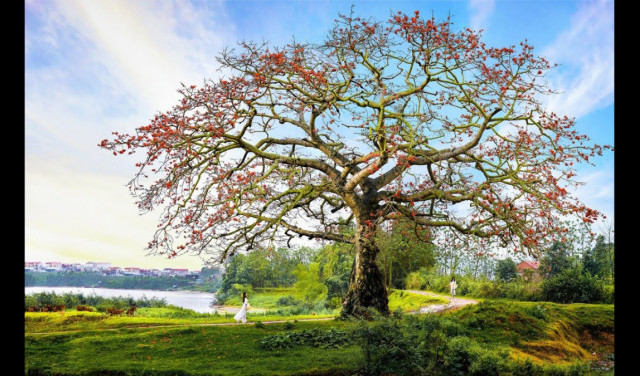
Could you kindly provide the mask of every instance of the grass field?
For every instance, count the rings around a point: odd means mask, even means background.
[[[351,345],[341,348],[327,348],[298,345],[286,350],[265,350],[258,345],[267,336],[313,329],[326,330],[333,328],[348,331],[355,329],[358,323],[333,320],[323,321],[294,321],[320,317],[315,315],[281,317],[249,314],[249,321],[287,320],[287,323],[269,323],[262,325],[215,325],[234,321],[231,317],[201,314],[173,307],[141,309],[132,317],[110,317],[102,313],[86,312],[25,313],[25,375],[184,375],[347,375],[362,366],[363,353],[360,347]],[[478,345],[491,350],[502,349],[508,352],[511,359],[522,361],[526,359],[542,365],[568,365],[576,361],[591,362],[598,356],[613,354],[613,305],[563,304],[488,300],[441,316],[455,319]],[[396,291],[390,295],[390,302],[411,310],[409,301],[416,298]],[[613,375],[613,370],[604,372],[594,371],[593,375]]]
[[[447,303],[448,299],[441,297],[436,297],[412,293],[400,290],[393,290],[391,294],[389,294],[389,308],[392,312],[398,309],[400,309],[405,312],[412,311],[416,311],[422,307],[433,304],[440,304]]]
[[[292,375],[317,371],[346,370],[355,368],[360,360],[359,348],[354,347],[335,349],[314,348],[312,352],[307,348],[299,348],[282,351],[261,350],[257,342],[266,335],[286,330],[284,324],[269,324],[261,328],[250,325],[166,328],[122,329],[115,331],[91,331],[62,334],[25,335],[25,368],[33,374],[45,374],[49,373],[74,375],[101,374],[119,374],[125,371],[132,372],[125,374],[182,375]],[[335,321],[319,321],[315,322],[300,322],[293,324],[296,329],[343,327],[349,324]]]

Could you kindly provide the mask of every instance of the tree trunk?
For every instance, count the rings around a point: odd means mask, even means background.
[[[341,316],[369,317],[365,308],[372,308],[376,310],[381,314],[385,316],[389,315],[387,291],[384,281],[384,278],[375,261],[378,251],[377,247],[371,242],[356,242],[356,252],[353,269],[351,273],[349,287],[344,301]]]

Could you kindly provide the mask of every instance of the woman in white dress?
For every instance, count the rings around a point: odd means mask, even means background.
[[[240,322],[245,323],[247,322],[246,317],[247,310],[249,307],[249,303],[248,301],[246,292],[243,292],[242,297],[243,303],[242,308],[238,311],[234,317],[234,318],[238,323]]]
[[[457,287],[457,283],[456,282],[455,277],[453,277],[450,283],[450,287],[451,293],[452,298],[455,298],[455,291]]]

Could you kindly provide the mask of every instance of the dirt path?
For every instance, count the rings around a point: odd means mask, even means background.
[[[411,312],[416,314],[437,313],[442,312],[446,310],[450,310],[457,309],[469,304],[476,304],[479,302],[473,299],[463,298],[452,298],[447,295],[437,294],[432,292],[416,290],[403,290],[409,292],[424,295],[444,298],[448,300],[448,303],[444,304],[435,304],[426,306],[421,308],[417,311]]]

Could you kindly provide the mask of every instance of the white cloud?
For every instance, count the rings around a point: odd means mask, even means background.
[[[550,97],[547,103],[550,110],[576,118],[613,103],[614,85],[614,17],[612,0],[596,0],[598,1],[580,2],[579,9],[570,20],[570,27],[556,38],[554,42],[543,51],[542,55],[552,63],[560,64],[548,77],[552,88],[561,91],[564,95],[555,95]]]
[[[30,167],[25,173],[25,259],[41,261],[66,261],[70,262],[107,261],[119,266],[136,266],[159,267],[167,264],[167,260],[160,256],[144,258],[146,241],[151,240],[156,227],[157,212],[140,216],[132,198],[125,187],[126,180],[116,175],[80,172],[54,161],[33,160],[29,158],[26,163]],[[201,265],[198,258],[183,256],[170,262],[171,266],[183,265],[191,269],[197,269]]]
[[[481,29],[486,30],[488,27],[488,21],[490,17],[493,13],[495,6],[495,0],[469,0],[468,8],[469,8],[471,14],[470,23],[470,28],[474,30],[479,30]]]
[[[155,231],[157,213],[140,216],[125,185],[133,175],[133,157],[115,157],[97,146],[101,139],[110,137],[112,131],[129,132],[145,123],[158,111],[163,111],[176,104],[179,82],[199,84],[205,78],[216,76],[215,57],[224,46],[233,43],[234,25],[227,20],[222,3],[218,1],[199,4],[197,10],[187,1],[90,1],[70,0],[46,2],[29,0],[25,4],[25,259],[87,261],[99,259],[117,264],[167,266],[197,268],[201,263],[197,258],[183,257],[170,261],[160,257],[148,258],[143,250]]]
[[[226,38],[230,38],[233,27],[222,27],[222,25],[211,25],[213,29],[206,29],[203,24],[212,23],[205,18],[212,15],[205,12],[197,12],[187,1],[169,2],[92,1],[65,0],[56,2],[58,12],[62,15],[67,23],[82,36],[91,42],[95,54],[93,63],[102,65],[117,82],[140,101],[154,109],[161,108],[174,104],[176,97],[175,91],[180,83],[199,83],[205,78],[214,74],[213,56],[221,49]]]
[[[575,179],[584,183],[571,192],[582,201],[586,206],[605,214],[608,219],[612,219],[614,214],[614,171],[612,162],[596,169],[593,167],[577,171],[577,175]]]

